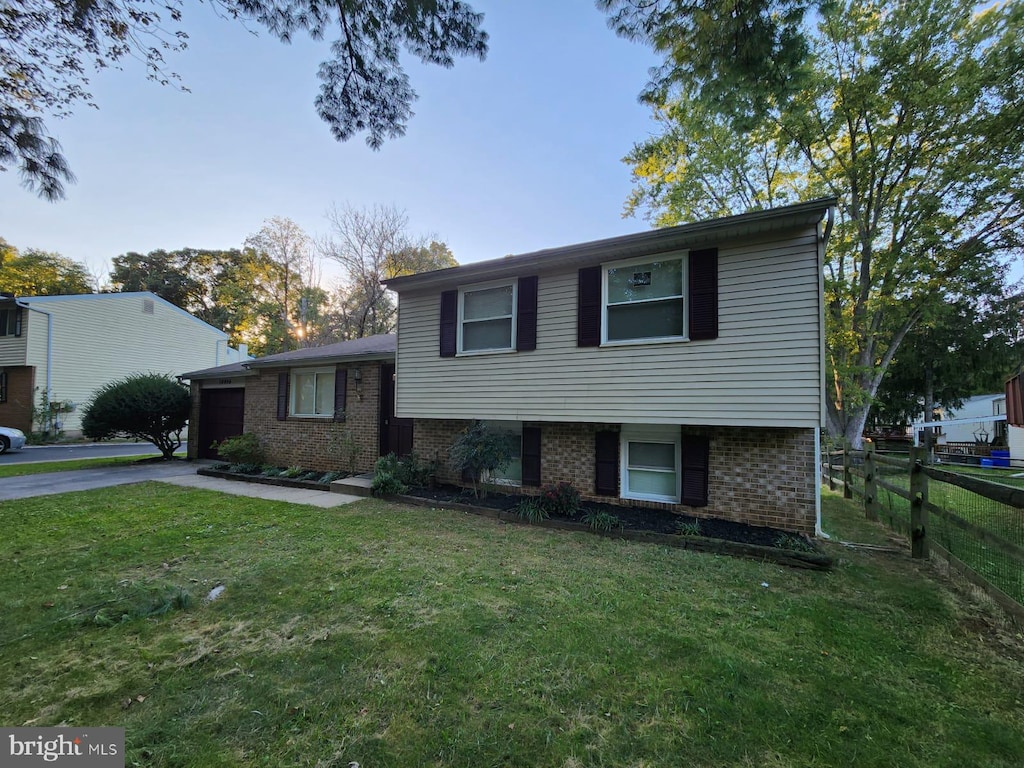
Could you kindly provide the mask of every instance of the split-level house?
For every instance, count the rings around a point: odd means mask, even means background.
[[[184,369],[220,365],[249,358],[244,350],[230,348],[227,334],[150,292],[117,293],[24,297],[0,293],[0,424],[29,432],[41,425],[33,422],[33,408],[38,412],[44,399],[73,410],[59,413],[56,427],[71,436],[80,432],[83,407],[101,386],[134,373],[154,373],[172,375]]]
[[[824,423],[823,257],[834,200],[823,200],[536,252],[387,280],[399,297],[394,415],[410,421],[412,449],[423,459],[437,461],[442,481],[461,482],[447,455],[458,434],[478,420],[512,434],[519,449],[517,459],[492,479],[531,493],[556,482],[572,482],[585,498],[724,518],[811,534],[819,528],[820,488],[817,478],[820,431]]]

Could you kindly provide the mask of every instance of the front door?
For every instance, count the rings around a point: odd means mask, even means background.
[[[412,453],[413,443],[413,418],[398,418],[394,416],[395,404],[395,378],[396,366],[391,363],[381,364],[380,419],[380,455],[384,456],[390,453],[395,453],[399,458]]]
[[[242,435],[244,427],[244,410],[245,392],[244,388],[203,389],[200,395],[200,409],[198,458],[219,458],[217,451],[211,446],[215,442],[220,442],[227,438]]]

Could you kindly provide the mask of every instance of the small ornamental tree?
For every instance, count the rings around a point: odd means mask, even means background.
[[[153,443],[161,452],[165,459],[170,459],[182,443],[180,436],[188,420],[190,408],[190,397],[188,388],[168,377],[158,374],[133,374],[123,379],[106,384],[96,392],[84,412],[82,422],[83,435],[93,439],[106,439],[119,436],[144,440]]]
[[[479,497],[479,482],[487,475],[505,468],[514,459],[514,448],[508,433],[488,428],[484,423],[477,421],[458,436],[454,442],[450,451],[450,458],[455,469],[461,472],[473,482],[474,496]]]

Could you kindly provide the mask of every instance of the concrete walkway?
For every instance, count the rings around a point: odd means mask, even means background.
[[[148,481],[158,481],[176,485],[217,491],[229,494],[328,508],[360,500],[358,496],[321,491],[290,488],[205,477],[196,475],[198,464],[175,461],[167,464],[159,463],[36,474],[0,479],[0,501],[10,500],[102,488]]]

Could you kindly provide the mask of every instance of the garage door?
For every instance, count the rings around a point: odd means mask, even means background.
[[[216,451],[211,448],[211,444],[243,433],[244,423],[244,388],[205,389],[201,392],[198,454],[200,458],[219,458]]]

